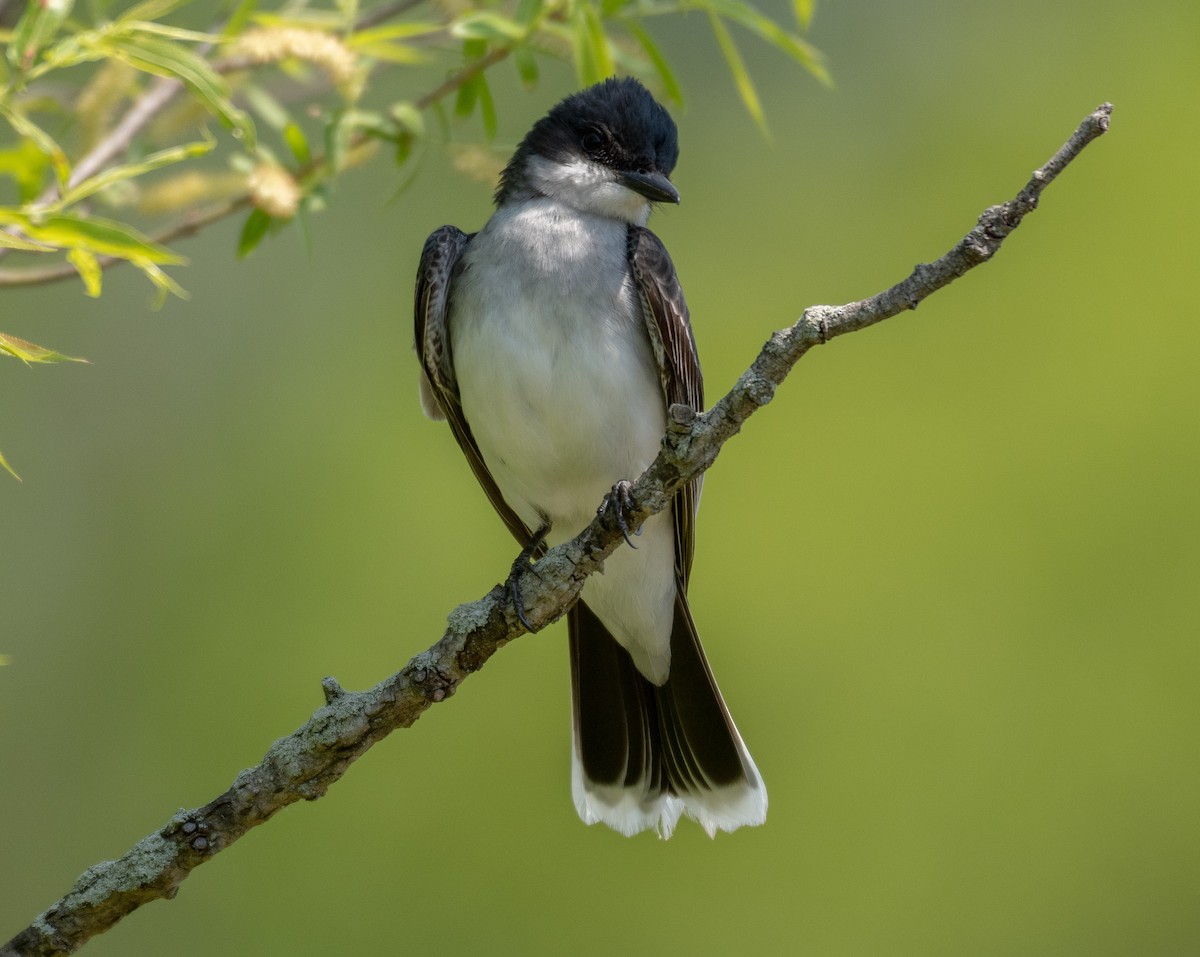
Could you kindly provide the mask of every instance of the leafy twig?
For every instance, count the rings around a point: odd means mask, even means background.
[[[431,705],[452,696],[462,681],[481,668],[500,647],[525,631],[510,603],[508,589],[498,584],[483,598],[453,610],[442,639],[412,660],[397,674],[365,692],[346,692],[330,677],[323,682],[326,702],[301,728],[272,745],[259,765],[241,772],[227,791],[202,807],[178,813],[116,861],[103,862],[85,871],[73,889],[0,949],[0,957],[26,957],[70,953],[151,899],[170,898],[190,872],[290,803],[320,798],[357,758],[393,730],[409,726]],[[812,347],[905,311],[996,253],[1007,236],[1037,204],[1043,190],[1094,139],[1107,130],[1112,107],[1106,103],[1087,117],[1068,141],[1011,201],[987,209],[964,239],[938,260],[918,266],[908,278],[873,297],[841,306],[811,306],[794,325],[773,335],[733,389],[705,414],[673,405],[662,453],[633,486],[633,516],[638,524],[670,503],[676,490],[712,464],[724,443],[735,434],[750,415],[768,402],[795,364]],[[623,541],[623,532],[597,519],[575,539],[551,550],[520,582],[528,619],[539,629],[562,615],[576,599],[584,581]]]
[[[191,216],[151,237],[153,242],[160,245],[166,245],[179,238],[193,235],[205,227],[246,209],[251,204],[249,195],[242,195]],[[418,98],[413,104],[419,109],[426,109],[505,57],[511,52],[509,47],[497,47],[454,74],[437,87]],[[77,277],[78,273],[70,263],[60,263],[53,266],[0,269],[0,287],[47,284]],[[319,155],[296,172],[296,178],[302,180],[324,165],[325,156]],[[97,261],[102,269],[126,263],[125,259],[98,256]],[[348,144],[353,148],[363,145],[369,138],[369,134],[357,130]]]
[[[67,186],[74,186],[94,175],[127,153],[136,138],[185,88],[185,84],[176,77],[157,77],[143,94],[132,104],[112,130],[74,165]],[[77,275],[76,270],[67,264],[59,267],[37,267],[0,273],[0,286],[25,285],[57,281]],[[420,4],[423,0],[398,0],[370,11],[356,22],[351,32],[358,32],[385,22]],[[251,65],[243,58],[229,58],[212,63],[218,73],[226,73]],[[58,186],[51,186],[39,197],[36,205],[44,206],[54,201],[58,194]],[[204,55],[212,50],[214,43],[202,43],[196,47],[197,54]],[[101,259],[106,268],[123,260]],[[0,260],[11,250],[0,245]]]

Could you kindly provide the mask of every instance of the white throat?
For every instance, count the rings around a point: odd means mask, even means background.
[[[565,163],[550,160],[541,156],[531,156],[526,165],[526,181],[535,191],[580,211],[642,226],[646,224],[651,209],[650,202],[643,196],[621,183],[612,169],[586,159],[578,158]]]

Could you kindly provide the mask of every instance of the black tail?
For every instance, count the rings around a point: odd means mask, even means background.
[[[668,680],[659,688],[638,672],[631,658],[584,602],[578,602],[568,615],[574,712],[574,750],[573,787],[576,806],[585,823],[601,821],[628,835],[651,827],[668,837],[682,812],[697,819],[708,833],[762,823],[766,810],[766,790],[729,714],[704,655],[682,588],[677,586]]]

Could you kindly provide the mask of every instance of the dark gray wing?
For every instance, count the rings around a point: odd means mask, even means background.
[[[454,280],[463,268],[462,257],[472,237],[453,226],[443,226],[430,235],[423,249],[416,281],[414,317],[414,346],[422,366],[422,403],[427,414],[434,418],[445,417],[460,447],[492,504],[512,534],[523,546],[529,543],[532,533],[504,499],[485,463],[463,413],[454,372],[448,318]]]
[[[670,257],[662,243],[653,233],[642,227],[630,226],[627,241],[628,257],[632,275],[660,372],[666,405],[686,404],[697,412],[703,411],[703,380],[684,295]],[[700,494],[701,478],[697,478],[677,492],[673,506],[676,540],[676,566],[685,587],[690,574],[694,549],[694,523]]]

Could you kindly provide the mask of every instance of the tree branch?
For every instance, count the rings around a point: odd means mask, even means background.
[[[409,662],[399,673],[364,692],[346,692],[330,677],[323,681],[326,703],[301,728],[272,745],[259,765],[241,772],[227,791],[202,807],[178,813],[116,861],[102,862],[84,872],[71,891],[0,949],[0,957],[70,953],[148,901],[172,897],[190,872],[290,803],[320,798],[357,758],[393,730],[410,726],[428,707],[453,695],[462,681],[481,668],[499,648],[525,631],[510,603],[507,588],[497,584],[485,597],[454,609],[441,640]],[[712,464],[721,448],[753,412],[769,402],[794,365],[811,347],[913,308],[926,297],[994,255],[1010,232],[1036,207],[1042,191],[1092,141],[1108,129],[1112,106],[1105,104],[1088,116],[1068,141],[1011,201],[987,209],[967,236],[937,261],[917,266],[908,278],[873,297],[841,306],[811,306],[792,327],[774,334],[735,387],[705,414],[673,405],[661,454],[633,486],[633,516],[638,524],[669,505],[676,490]],[[597,519],[576,538],[555,548],[538,561],[537,572],[522,574],[521,588],[529,621],[538,630],[563,615],[576,599],[585,581],[622,542],[622,531]]]

